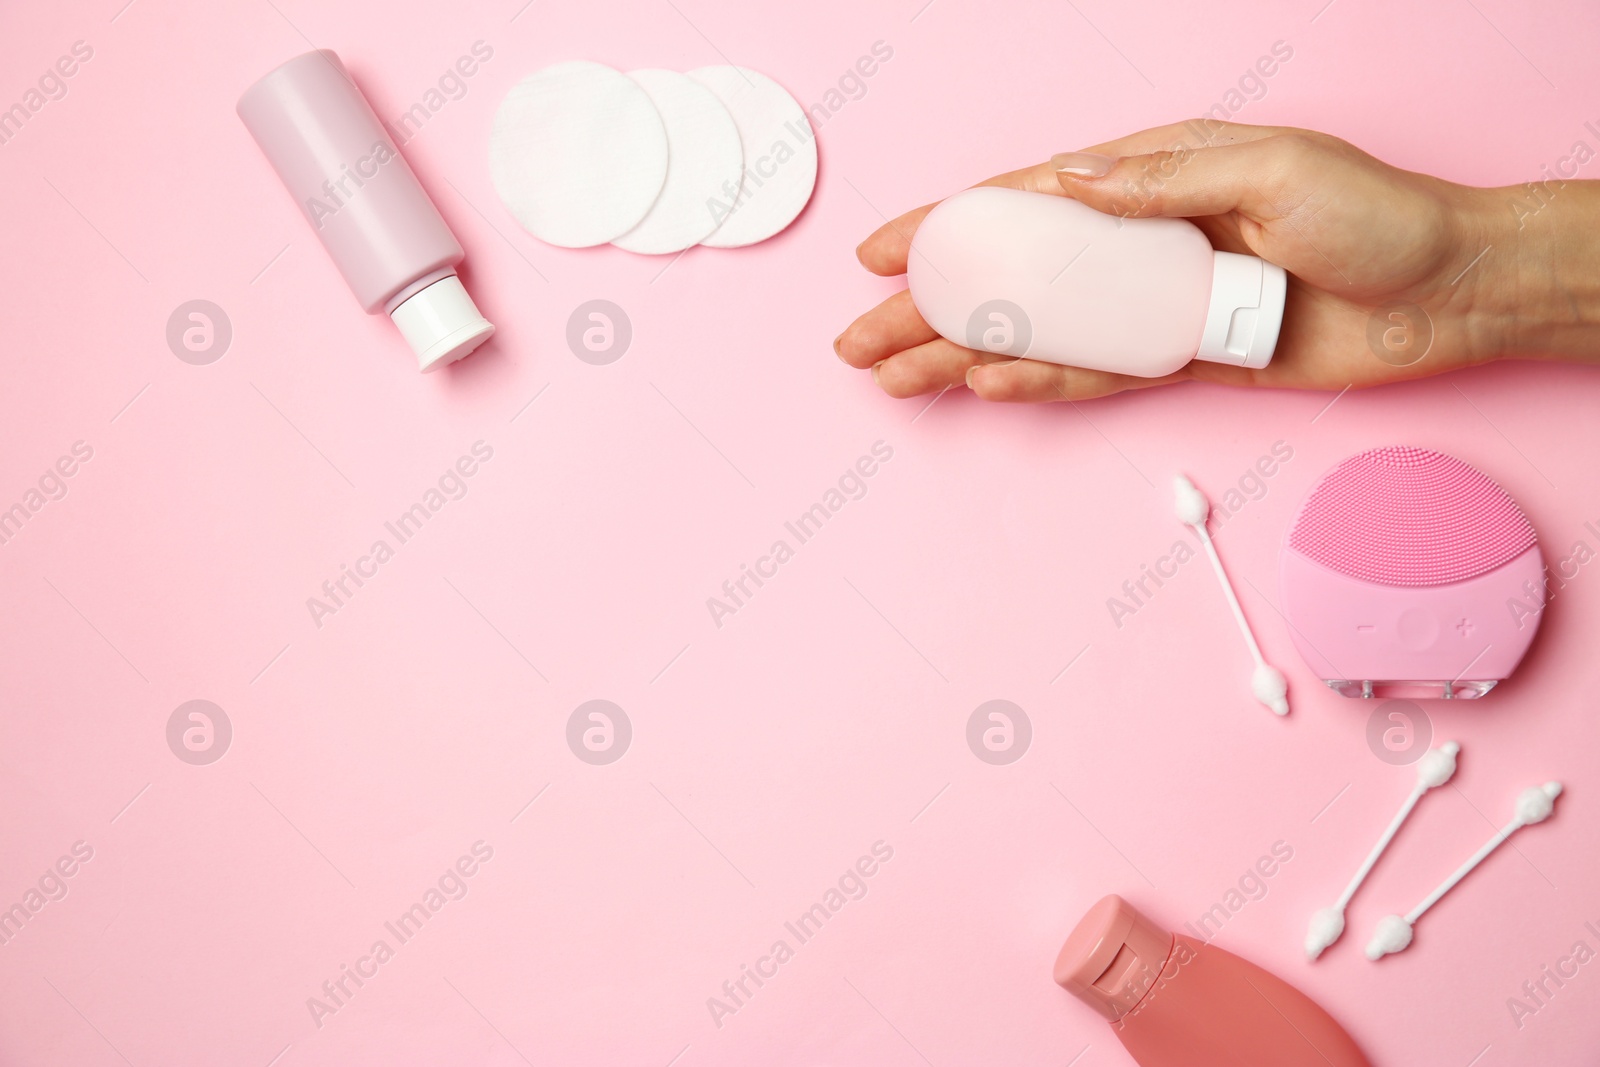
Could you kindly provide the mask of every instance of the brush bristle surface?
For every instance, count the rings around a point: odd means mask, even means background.
[[[1370,582],[1398,586],[1433,586],[1458,582],[1484,574],[1516,558],[1537,543],[1535,531],[1519,507],[1494,481],[1464,462],[1435,451],[1408,446],[1387,446],[1360,453],[1340,463],[1313,489],[1290,530],[1288,546],[1332,570]]]

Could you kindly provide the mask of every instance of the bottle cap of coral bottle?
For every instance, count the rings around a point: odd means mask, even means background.
[[[1110,1020],[1116,1020],[1137,1006],[1165,967],[1174,947],[1174,936],[1151,922],[1119,896],[1109,895],[1095,904],[1072,931],[1059,954],[1054,969],[1054,980]]]
[[[1254,256],[1215,251],[1209,306],[1196,359],[1255,369],[1266,367],[1273,355],[1280,333],[1287,293],[1287,275],[1283,268]]]

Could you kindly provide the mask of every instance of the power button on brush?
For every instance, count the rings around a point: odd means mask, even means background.
[[[1396,628],[1399,641],[1406,648],[1415,651],[1422,651],[1434,646],[1440,634],[1439,618],[1431,611],[1419,608],[1409,608],[1402,612],[1398,619]]]

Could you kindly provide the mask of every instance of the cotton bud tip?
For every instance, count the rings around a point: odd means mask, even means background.
[[[1418,781],[1427,788],[1435,788],[1448,782],[1457,769],[1456,757],[1460,749],[1459,743],[1452,741],[1427,752],[1418,762]]]
[[[1529,825],[1544,821],[1552,814],[1554,799],[1562,792],[1559,783],[1550,782],[1542,786],[1531,787],[1519,795],[1516,804],[1516,816],[1521,825]]]
[[[1317,959],[1325,949],[1339,939],[1345,927],[1345,918],[1342,909],[1329,906],[1314,913],[1309,926],[1305,942],[1305,948],[1308,959],[1313,961]]]
[[[1370,960],[1376,960],[1385,955],[1400,952],[1410,945],[1413,935],[1413,926],[1400,915],[1391,915],[1380,920],[1364,952]]]
[[[1280,716],[1286,715],[1290,709],[1287,700],[1287,681],[1282,672],[1267,664],[1262,664],[1255,669],[1252,680],[1252,691],[1257,700]]]
[[[1195,526],[1201,526],[1206,522],[1209,514],[1209,502],[1203,493],[1183,474],[1177,474],[1174,479],[1176,514],[1184,524]]]

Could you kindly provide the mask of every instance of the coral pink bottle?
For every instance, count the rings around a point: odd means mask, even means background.
[[[1277,977],[1213,945],[1169,933],[1149,921],[1119,896],[1109,895],[1094,905],[1070,934],[1055,963],[1055,980],[1110,1020],[1120,1040],[1141,1067],[1369,1067],[1368,1061],[1341,1027],[1313,1001]]]
[[[491,335],[495,329],[478,311],[457,277],[455,266],[464,258],[463,250],[335,53],[322,49],[297,56],[265,75],[245,92],[236,106],[239,115],[303,212],[366,312],[387,312],[415,351],[425,372],[465,356]]]

